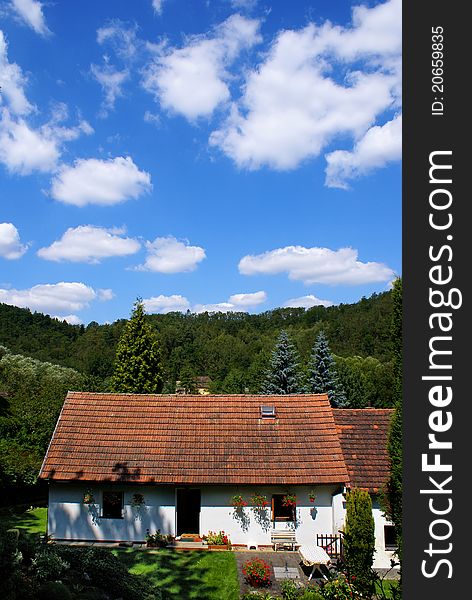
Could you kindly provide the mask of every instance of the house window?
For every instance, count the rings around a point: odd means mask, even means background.
[[[289,506],[285,506],[283,503],[284,494],[274,494],[272,497],[272,521],[277,522],[290,521],[294,521],[295,511],[293,507]]]
[[[385,549],[388,550],[395,550],[397,547],[396,540],[395,529],[393,525],[385,525],[384,528],[384,533]]]
[[[103,492],[103,496],[102,515],[103,518],[110,518],[119,519],[123,518],[122,510],[123,508],[123,492]]]

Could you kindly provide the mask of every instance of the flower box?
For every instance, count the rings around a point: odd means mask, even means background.
[[[208,551],[209,550],[215,551],[222,550],[230,550],[231,548],[232,547],[228,544],[207,544]]]

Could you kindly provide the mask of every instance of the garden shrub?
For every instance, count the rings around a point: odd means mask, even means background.
[[[242,597],[241,595],[241,600],[280,600],[280,598],[272,595],[270,592],[260,592],[252,591],[245,593]]]
[[[45,583],[39,588],[38,593],[38,600],[72,600],[73,597],[67,586],[60,582],[49,581]]]
[[[284,600],[297,600],[299,597],[299,590],[298,586],[294,582],[294,581],[289,579],[285,579],[280,582],[282,592],[282,596]]]
[[[50,548],[45,548],[37,553],[31,564],[36,576],[39,581],[54,581],[60,578],[69,568],[70,564]]]
[[[306,589],[302,591],[302,593],[298,596],[297,600],[324,600],[322,594],[318,591],[314,589]]]
[[[324,600],[352,600],[359,597],[357,594],[354,595],[352,587],[349,584],[344,576],[340,575],[340,576],[327,582],[323,585],[322,592],[322,596]]]
[[[150,585],[140,577],[129,573],[124,565],[109,550],[101,548],[76,548],[58,547],[59,554],[70,562],[71,566],[80,573],[89,577],[92,584],[124,600],[155,600],[157,592],[153,591]]]
[[[0,576],[2,581],[8,580],[16,570],[21,562],[21,554],[18,549],[19,529],[12,529],[0,528]]]

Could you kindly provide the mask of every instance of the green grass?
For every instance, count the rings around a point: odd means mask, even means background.
[[[130,572],[145,577],[153,586],[163,589],[166,598],[170,600],[239,600],[239,588],[236,561],[232,552],[174,551],[162,549],[156,552],[134,550],[120,551],[113,551],[127,567]]]
[[[31,534],[36,534],[38,533],[45,534],[47,525],[47,508],[43,507],[39,507],[30,509],[18,514],[12,511],[10,511],[0,514],[0,523],[10,528],[20,528],[24,529]]]

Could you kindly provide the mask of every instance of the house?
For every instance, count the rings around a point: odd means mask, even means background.
[[[371,496],[375,529],[375,542],[374,567],[388,568],[396,550],[394,525],[386,519],[379,501],[379,497],[383,487],[387,481],[389,473],[389,459],[387,451],[387,442],[389,426],[393,413],[393,409],[378,409],[369,408],[365,409],[333,409],[334,418],[349,476],[347,487],[353,487],[367,490]],[[337,498],[333,511],[335,529],[342,527],[345,517],[345,502],[342,496]]]
[[[49,481],[48,533],[59,540],[114,541],[144,541],[147,530],[177,535],[225,530],[232,543],[251,547],[270,546],[272,530],[294,530],[298,545],[313,544],[317,534],[336,533],[342,517],[342,492],[350,480],[354,484],[354,458],[345,459],[339,431],[346,431],[338,421],[326,395],[253,396],[247,395],[148,395],[69,392],[61,413],[40,473],[40,478]],[[268,505],[260,508],[250,505],[255,494],[266,497]],[[283,498],[288,495],[296,495],[296,509],[285,506]],[[249,505],[240,507],[232,506],[233,496],[241,496]],[[314,492],[317,496],[313,503],[310,497]]]

